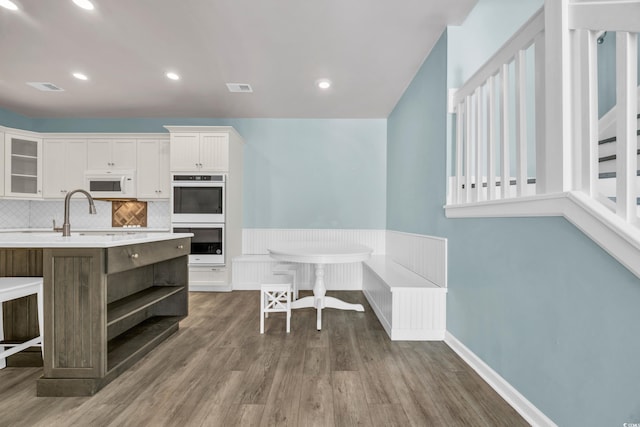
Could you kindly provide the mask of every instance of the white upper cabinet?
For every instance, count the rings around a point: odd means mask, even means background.
[[[227,132],[175,132],[171,131],[170,166],[171,171],[182,172],[228,172],[228,157],[229,135]]]
[[[135,170],[136,166],[136,139],[89,139],[87,147],[87,169],[92,170],[119,170],[126,169]]]
[[[86,189],[84,175],[87,168],[87,141],[83,139],[45,139],[43,142],[43,197],[48,198],[64,198],[68,192],[77,189]]]
[[[4,141],[5,147],[5,171],[4,182],[5,188],[4,195],[9,197],[32,198],[42,198],[42,139],[25,134],[19,134],[5,133]]]
[[[212,171],[218,171],[225,172],[229,170],[228,166],[229,146],[229,137],[228,133],[200,133],[200,156],[202,168],[203,170]]]
[[[137,140],[137,197],[140,199],[168,199],[170,195],[169,149],[169,139],[162,139],[158,140]]]

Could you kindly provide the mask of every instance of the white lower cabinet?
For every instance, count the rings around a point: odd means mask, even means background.
[[[44,147],[43,162],[43,198],[64,198],[68,192],[77,189],[86,189],[84,174],[87,167],[87,141],[83,139],[45,139],[43,143]]]
[[[229,281],[227,267],[223,266],[215,266],[189,265],[189,291],[231,291],[231,285]]]

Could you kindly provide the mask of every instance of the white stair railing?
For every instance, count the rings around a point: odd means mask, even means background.
[[[640,32],[640,1],[621,1],[595,2],[583,1],[570,4],[569,13],[569,29],[574,31],[573,46],[576,74],[573,79],[580,82],[574,89],[574,112],[576,157],[581,157],[582,161],[576,164],[576,169],[582,168],[576,187],[592,197],[598,197],[598,153],[597,76],[596,32],[604,30],[616,36],[616,106],[614,111],[616,127],[616,148],[615,209],[618,216],[628,223],[635,225],[638,221],[637,201],[640,190],[637,186],[638,112],[638,32]]]
[[[536,139],[540,140],[544,135],[543,121],[544,95],[544,14],[541,8],[506,44],[455,93],[452,99],[452,108],[456,115],[455,174],[450,191],[450,204],[461,204],[529,195],[536,193],[529,184],[536,181],[528,173],[528,154],[530,145],[537,143],[528,137],[529,126],[535,126]],[[533,68],[535,75],[535,92],[527,84],[527,71]],[[533,67],[527,65],[527,52],[530,48],[534,50]],[[528,97],[534,97],[534,108],[531,112]],[[515,162],[512,166],[510,152],[515,149]],[[511,135],[515,135],[515,141],[511,141]],[[513,81],[509,81],[513,70]],[[515,192],[511,189],[515,183]]]
[[[525,196],[581,191],[593,199],[601,199],[599,192],[597,66],[597,38],[604,30],[617,38],[616,105],[617,160],[615,201],[617,214],[628,223],[637,223],[637,200],[640,194],[637,185],[637,101],[638,33],[640,29],[640,1],[626,0],[592,1],[550,0],[522,26],[485,65],[478,70],[453,96],[451,102],[456,122],[455,155],[455,172],[450,182],[448,205],[465,205],[500,199],[519,199]],[[526,73],[535,70],[534,91]],[[535,168],[529,166],[534,163],[527,155],[535,151]],[[531,127],[535,127],[535,139],[529,136]]]
[[[449,181],[449,191],[445,214],[450,218],[491,217],[562,216],[583,231],[622,264],[640,278],[640,232],[637,201],[640,195],[640,178],[638,174],[638,34],[640,30],[640,0],[546,0],[544,6],[478,71],[451,97],[450,108],[455,114],[454,171]],[[599,128],[598,112],[597,37],[605,31],[616,38],[616,106]],[[615,203],[601,196],[604,179],[599,180],[598,138],[601,131],[612,132],[606,137],[617,136],[615,182],[605,183],[616,187],[605,196],[615,198]],[[535,80],[534,86],[527,76],[532,55]],[[535,168],[531,167],[526,155],[535,152]],[[535,141],[527,135],[535,125]],[[531,177],[526,169],[536,169]],[[535,186],[526,185],[534,177]]]

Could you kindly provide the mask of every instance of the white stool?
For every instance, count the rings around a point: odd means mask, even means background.
[[[40,335],[23,343],[15,344],[0,343],[0,369],[6,368],[6,358],[27,348],[33,346],[39,346],[43,349],[43,337],[44,333],[43,318],[43,281],[42,277],[2,277],[0,280],[0,342],[4,340],[3,322],[2,303],[34,294],[37,295],[38,318]],[[6,350],[7,346],[11,348]]]
[[[261,286],[261,299],[260,304],[261,308],[260,317],[260,333],[264,334],[264,320],[270,312],[286,312],[286,332],[290,333],[291,303],[291,293],[292,283],[291,276],[287,275],[274,275],[272,276],[266,276],[263,280]]]
[[[298,270],[299,264],[295,263],[278,263],[272,267],[272,273],[275,275],[288,275],[292,276],[292,281],[293,299],[296,300],[298,299]]]

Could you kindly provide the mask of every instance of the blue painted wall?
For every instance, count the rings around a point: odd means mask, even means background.
[[[15,128],[26,130],[34,130],[34,126],[33,119],[29,117],[18,114],[6,109],[0,108],[0,125]]]
[[[386,218],[386,119],[221,119],[191,118],[67,119],[27,118],[6,111],[0,118],[0,124],[43,132],[166,132],[164,125],[232,125],[245,139],[243,189],[243,227],[248,228],[296,228],[385,229]]]
[[[447,329],[555,422],[562,426],[614,426],[640,420],[640,402],[638,398],[640,338],[640,281],[572,225],[562,218],[445,219],[442,207],[447,173],[443,155],[447,146],[446,90],[437,87],[448,73],[447,64],[451,61],[441,51],[452,51],[451,41],[445,33],[427,59],[388,120],[388,189],[387,223],[390,229],[443,236],[449,239],[449,281]],[[511,1],[481,0],[474,12],[485,16],[484,31],[505,30],[502,20],[517,28],[529,17],[530,8],[524,7],[518,14]],[[418,212],[404,213],[405,206],[396,202],[402,199],[391,194],[405,187],[416,197],[420,195],[430,198],[409,205]],[[496,47],[474,43],[471,55],[479,58],[479,48],[488,59]],[[434,111],[439,119],[431,122],[423,113]],[[415,125],[417,111],[421,120],[429,121],[428,125]],[[510,37],[510,33],[484,38],[491,40]],[[412,152],[421,162],[410,162]],[[461,71],[461,75],[471,75],[474,70]]]
[[[443,207],[445,198],[446,190],[443,172],[446,161],[446,111],[437,100],[446,99],[446,88],[447,40],[446,35],[440,39],[408,88],[390,115],[387,124],[387,162],[388,166],[387,183],[387,229],[434,235],[439,225],[444,219]],[[441,164],[442,168],[435,169],[427,166],[431,164]]]

